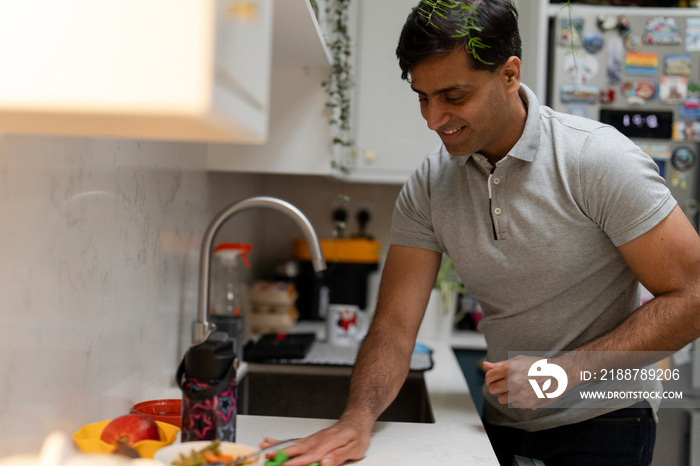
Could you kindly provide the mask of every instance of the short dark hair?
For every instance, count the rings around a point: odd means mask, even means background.
[[[447,4],[458,5],[452,8],[444,8],[439,11],[444,15],[436,14],[430,15],[430,24],[426,12],[432,8],[421,1],[418,6],[414,7],[403,27],[396,52],[402,73],[401,78],[406,80],[414,67],[428,59],[445,55],[461,47],[468,51],[471,69],[495,71],[512,56],[521,57],[521,41],[518,25],[518,12],[510,0],[447,0]],[[453,37],[461,30],[465,29],[465,20],[468,16],[481,31],[474,32],[487,47],[476,50],[480,59],[475,58],[468,47],[469,35],[465,37]]]

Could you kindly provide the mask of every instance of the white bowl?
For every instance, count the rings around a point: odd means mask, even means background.
[[[193,450],[198,451],[203,449],[212,443],[211,441],[190,441],[192,442],[174,443],[160,449],[155,452],[154,459],[171,466],[173,461],[178,460],[181,454],[188,456]],[[234,456],[234,458],[247,455],[256,451],[257,449],[249,446],[231,442],[227,442],[221,441],[219,448],[221,453]],[[255,466],[262,466],[262,458],[258,457],[255,461],[249,464]]]

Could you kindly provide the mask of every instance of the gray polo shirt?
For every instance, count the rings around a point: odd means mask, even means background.
[[[616,248],[652,229],[672,211],[676,204],[653,160],[614,128],[595,121],[553,111],[539,103],[534,93],[523,84],[519,92],[529,111],[523,135],[507,156],[493,167],[478,153],[466,156],[450,156],[442,145],[427,157],[403,187],[395,206],[390,243],[444,252],[452,258],[469,294],[480,303],[485,314],[479,326],[487,341],[489,361],[507,360],[509,351],[563,351],[575,348],[615,327],[640,305],[639,283]],[[590,409],[524,411],[499,405],[494,397],[485,392],[485,411],[492,422],[533,431],[587,419],[601,413]]]

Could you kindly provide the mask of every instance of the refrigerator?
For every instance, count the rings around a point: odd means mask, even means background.
[[[571,8],[565,7],[550,10],[548,34],[546,104],[558,111],[579,115],[611,124],[631,139],[655,160],[674,197],[697,230],[699,225],[698,202],[699,197],[700,119],[700,9],[686,8],[620,7],[572,4]],[[654,460],[655,465],[700,465],[700,345],[697,341],[663,363],[682,369],[683,378],[665,385],[666,389],[682,390],[685,398],[681,407],[675,406],[670,409],[662,401]]]
[[[628,136],[653,157],[679,205],[697,229],[698,225],[698,164],[700,135],[700,9],[677,8],[605,7],[575,4],[570,7],[560,8],[550,22],[548,94],[548,105],[556,110],[584,116],[611,124]]]

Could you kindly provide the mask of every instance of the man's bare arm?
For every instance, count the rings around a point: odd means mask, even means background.
[[[668,217],[647,233],[619,247],[620,252],[638,279],[655,297],[637,310],[612,331],[585,345],[579,349],[590,351],[676,351],[700,336],[700,238],[680,208],[676,207]]]
[[[318,432],[284,450],[293,458],[284,465],[297,466],[321,461],[322,466],[337,466],[348,460],[359,459],[363,457],[369,445],[372,428],[375,421],[394,399],[404,382],[409,370],[410,360],[416,337],[441,262],[441,254],[423,249],[392,245],[389,250],[383,271],[377,306],[371,327],[360,349],[352,375],[350,392],[346,408],[338,423],[331,427]]]

